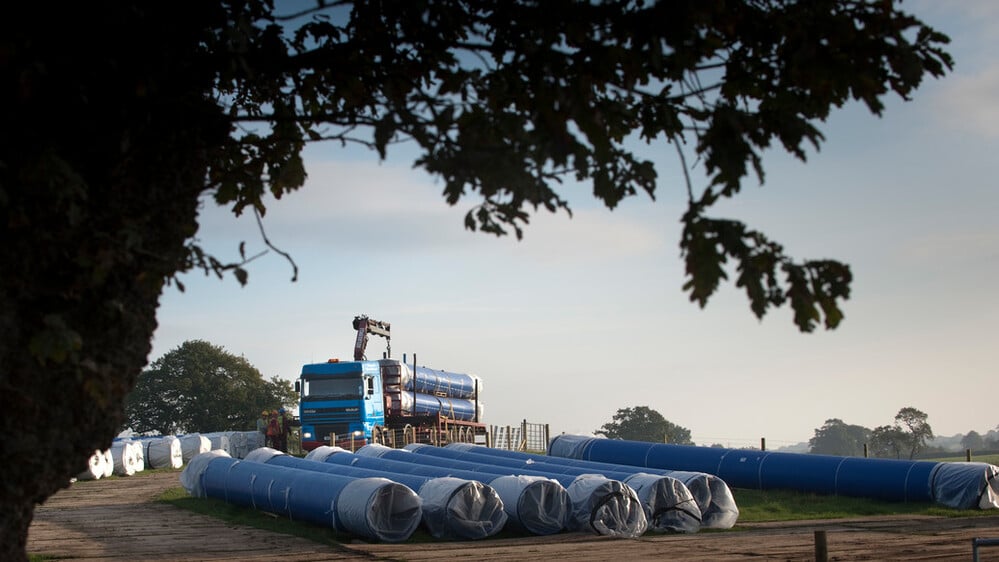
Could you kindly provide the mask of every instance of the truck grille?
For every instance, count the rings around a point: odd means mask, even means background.
[[[329,441],[330,433],[335,433],[340,440],[349,434],[349,424],[345,423],[336,423],[334,424],[321,424],[315,426],[315,439],[327,442]]]

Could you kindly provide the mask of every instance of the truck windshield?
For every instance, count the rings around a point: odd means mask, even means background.
[[[323,378],[305,379],[303,397],[307,399],[309,398],[344,399],[360,399],[362,395],[361,381],[360,377],[351,377],[349,378]]]

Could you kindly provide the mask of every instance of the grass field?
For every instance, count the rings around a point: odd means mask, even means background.
[[[972,454],[971,458],[972,462],[982,462],[995,465],[999,465],[999,454],[992,454],[978,455]],[[919,459],[922,460],[926,460],[944,462],[964,462],[967,460],[964,454],[928,459]]]
[[[743,489],[734,489],[733,494],[740,512],[739,522],[788,521],[814,519],[832,519],[884,515],[908,515],[912,514],[953,517],[971,517],[995,514],[991,511],[975,510],[957,510],[926,502],[892,502],[840,496],[830,496],[783,490],[772,490],[766,491]]]

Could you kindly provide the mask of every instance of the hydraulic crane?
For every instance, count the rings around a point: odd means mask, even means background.
[[[386,359],[391,357],[390,335],[391,327],[390,323],[375,320],[363,315],[358,315],[353,320],[353,326],[357,333],[354,351],[354,361],[360,361],[365,360],[365,351],[368,341],[368,333],[384,337],[386,340]]]

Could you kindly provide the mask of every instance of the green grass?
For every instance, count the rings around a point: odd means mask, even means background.
[[[923,515],[953,517],[968,517],[994,515],[992,511],[974,510],[957,510],[926,502],[890,502],[861,498],[838,496],[830,496],[783,490],[770,490],[766,491],[743,489],[734,489],[733,494],[740,512],[739,522],[790,521],[817,519],[833,519],[885,515]]]
[[[973,452],[971,458],[972,462],[981,462],[995,465],[999,465],[999,454],[993,454],[975,455]],[[958,455],[928,459],[918,459],[921,460],[925,460],[943,462],[964,462],[967,460],[965,454],[960,454]]]
[[[284,517],[256,510],[228,504],[221,500],[212,498],[196,498],[188,495],[183,487],[170,487],[158,497],[157,501],[175,506],[182,509],[209,516],[231,524],[241,525],[305,538],[321,544],[333,545],[343,542],[349,542],[349,538],[331,528],[300,522],[292,521]]]
[[[354,537],[344,533],[340,533],[330,528],[303,522],[295,522],[280,516],[247,508],[231,505],[215,498],[196,498],[189,496],[182,487],[175,487],[167,490],[158,497],[157,501],[218,519],[231,524],[241,525],[301,537],[321,544],[334,545],[341,543],[350,543]],[[438,541],[421,526],[410,537],[407,543],[422,543]],[[526,535],[521,533],[504,530],[491,538],[513,538]]]

